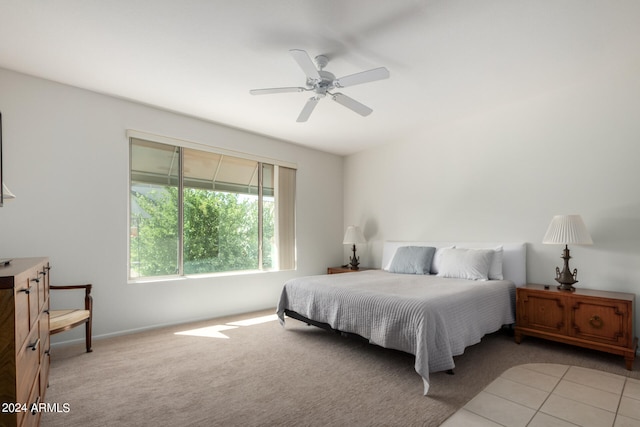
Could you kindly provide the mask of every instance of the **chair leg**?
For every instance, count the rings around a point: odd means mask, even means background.
[[[86,351],[88,352],[92,352],[92,318],[90,317],[85,325],[86,331]]]

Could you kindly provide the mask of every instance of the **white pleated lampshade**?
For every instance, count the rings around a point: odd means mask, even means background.
[[[594,243],[580,215],[558,215],[554,216],[542,241],[543,244],[559,244],[590,245]]]
[[[345,233],[343,244],[352,244],[365,243],[366,240],[362,232],[358,226],[349,225]]]

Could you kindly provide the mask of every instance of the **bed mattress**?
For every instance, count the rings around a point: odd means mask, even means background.
[[[382,347],[399,350],[415,355],[415,370],[423,378],[425,395],[429,389],[429,373],[455,368],[453,357],[462,354],[467,346],[478,343],[485,334],[497,331],[503,325],[515,323],[515,286],[511,281],[503,280],[477,281],[439,277],[431,275],[395,274],[380,270],[371,270],[354,273],[312,276],[291,279],[285,283],[277,308],[277,312],[281,325],[285,324],[285,310],[291,310],[309,319],[327,324],[333,328],[345,332],[357,334]]]

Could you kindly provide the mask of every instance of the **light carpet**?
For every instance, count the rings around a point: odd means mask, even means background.
[[[600,370],[634,378],[640,378],[638,371],[626,371],[621,357],[531,338],[518,345],[503,331],[488,335],[478,344],[467,348],[464,354],[455,358],[455,376],[440,372],[431,374],[429,396],[422,395],[422,381],[414,369],[414,356],[378,347],[357,339],[347,338],[287,318],[285,329],[273,317],[274,309],[94,341],[94,353],[84,353],[82,344],[55,347],[52,351],[50,381],[46,402],[68,404],[69,412],[43,413],[42,426],[242,426],[438,426],[508,368],[525,363],[560,363]],[[261,323],[242,322],[254,318],[263,318]],[[191,335],[177,334],[195,330]]]

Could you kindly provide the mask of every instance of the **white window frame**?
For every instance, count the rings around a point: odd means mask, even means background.
[[[277,201],[279,196],[278,192],[279,166],[297,171],[297,164],[276,159],[208,145],[149,133],[135,130],[127,130],[126,134],[128,147],[132,138],[174,146],[208,152],[245,159],[275,165],[274,184],[276,188],[275,196]],[[216,272],[185,275],[183,271],[183,251],[179,250],[178,260],[180,268],[180,274],[165,276],[152,276],[136,278],[130,277],[131,267],[131,257],[130,238],[127,238],[127,274],[129,283],[152,282],[156,281],[177,280],[191,277],[248,274],[266,271],[261,269],[255,270],[247,270]],[[131,157],[129,157],[127,200],[127,232],[130,232],[131,225],[130,221],[131,217]],[[295,235],[295,217],[290,228],[294,231],[293,246],[288,249],[293,251],[293,261],[287,264],[285,268],[280,268],[276,271],[296,269],[297,265]],[[182,247],[183,233],[182,205],[179,209],[179,240]],[[278,209],[276,201],[276,224],[279,220]],[[180,177],[179,184],[182,188],[182,171],[180,167]],[[278,236],[279,226],[276,225],[276,239]],[[261,229],[258,240],[262,240]],[[184,203],[180,197],[179,204]],[[295,194],[295,179],[293,191]],[[295,205],[293,211],[295,216]]]

